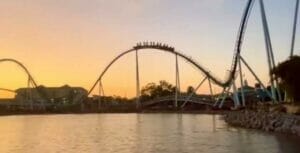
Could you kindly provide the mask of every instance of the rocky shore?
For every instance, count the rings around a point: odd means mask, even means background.
[[[300,136],[300,116],[298,115],[289,114],[276,112],[266,112],[262,111],[246,110],[243,110],[239,111],[235,111],[227,112],[224,116],[225,121],[229,124],[233,126],[235,126],[247,128],[258,129],[266,131],[271,131],[283,133],[296,135]]]

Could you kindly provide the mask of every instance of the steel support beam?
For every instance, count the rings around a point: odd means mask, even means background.
[[[299,0],[296,0],[295,12],[294,16],[293,31],[292,36],[291,47],[290,56],[293,56],[294,53],[295,39],[297,28],[298,13],[299,9]]]
[[[198,85],[195,89],[194,92],[190,93],[190,95],[186,98],[185,102],[181,105],[181,108],[183,108],[191,97],[193,96],[202,85],[205,81],[207,79],[208,79],[207,75]]]
[[[178,94],[180,94],[180,83],[179,72],[178,61],[178,57],[176,53],[175,56],[175,62],[176,66],[175,64],[176,71],[176,75],[175,73],[176,79],[175,77],[176,81],[175,96],[174,107],[177,108],[178,106]]]
[[[238,93],[235,82],[235,80],[234,78],[232,85],[233,89],[233,93],[234,105],[235,103],[234,107],[237,108],[240,106],[240,101],[238,95]]]
[[[223,89],[221,93],[218,97],[216,101],[213,106],[216,107],[218,103],[219,100],[225,92],[226,91],[226,87],[224,88]]]
[[[241,91],[242,105],[244,108],[246,105],[245,100],[244,87],[243,76],[241,62],[240,55],[237,56],[239,56],[238,60],[239,68],[240,81]]]
[[[30,91],[31,93],[30,89],[31,85],[30,87],[30,77],[28,77],[27,82],[27,89],[26,98],[29,102],[30,98]]]
[[[220,102],[220,104],[219,104],[219,108],[222,108],[224,104],[224,102],[225,102],[226,98],[228,96],[228,94],[232,86],[232,84],[226,90],[224,90],[224,92],[223,93],[222,101]],[[225,89],[225,88],[224,89]]]
[[[32,109],[33,111],[35,104],[35,102],[33,96],[33,92],[35,89],[38,93],[38,90],[36,86],[35,88],[35,84],[32,77],[29,75],[28,76],[27,86],[28,90],[28,96],[27,101],[29,101],[30,109]],[[43,101],[41,101],[40,109],[41,107],[41,109],[45,109],[45,102]],[[36,106],[38,106],[37,104]]]
[[[26,97],[27,100],[30,104],[30,109],[33,110],[33,103],[31,89],[31,78],[28,74],[27,87],[27,99]]]
[[[266,49],[267,56],[268,68],[269,68],[270,82],[273,89],[274,84],[273,83],[272,77],[270,71],[271,73],[272,68],[271,59],[270,53],[270,49],[267,31],[269,29],[266,29],[267,23],[266,24],[266,19],[264,18],[266,18],[264,6],[263,0],[259,0],[260,4],[261,14],[262,23],[264,34],[265,45]],[[274,94],[272,91],[272,96],[274,96]]]
[[[240,58],[240,59],[243,63],[248,69],[255,78],[263,88],[266,92],[268,96],[272,99],[273,102],[277,102],[272,95],[266,88],[262,82],[255,73],[244,59],[241,55]]]
[[[98,104],[98,110],[102,109],[101,108],[101,102],[102,88],[102,84],[100,79],[99,84],[99,91]]]
[[[134,51],[136,52],[136,108],[139,109],[140,109],[141,104],[140,103],[140,82],[139,73],[139,69],[138,54],[138,50]]]
[[[214,100],[214,97],[212,87],[211,81],[208,77],[209,88],[211,97],[211,100]]]
[[[106,97],[105,96],[104,88],[102,82],[101,80],[101,82],[101,86],[102,96]]]
[[[278,94],[279,101],[281,101],[281,96],[280,91],[278,86],[278,82],[276,78],[274,81],[274,78],[272,74],[271,73],[272,69],[275,67],[275,63],[273,51],[270,35],[269,31],[268,24],[266,16],[265,9],[264,5],[263,0],[260,0],[261,14],[262,21],[263,25],[263,27],[265,38],[266,48],[268,61],[269,69],[270,80],[271,86],[271,90],[273,98],[274,99],[277,101],[277,96]],[[274,82],[275,80],[275,84],[274,86]],[[275,87],[276,89],[277,91],[275,91]],[[277,94],[275,93],[277,92]]]

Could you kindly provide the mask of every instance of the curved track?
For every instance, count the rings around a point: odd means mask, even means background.
[[[97,80],[89,91],[88,96],[93,91],[97,84],[102,78],[109,68],[119,59],[125,55],[131,52],[135,51],[139,51],[145,49],[156,49],[160,51],[168,52],[179,56],[181,57],[193,65],[197,68],[212,81],[217,85],[221,86],[222,87],[228,87],[231,83],[235,76],[239,57],[241,52],[241,48],[244,37],[244,35],[248,21],[249,15],[250,17],[252,6],[253,8],[254,0],[248,0],[244,13],[242,17],[236,43],[235,46],[233,58],[231,67],[229,75],[223,80],[218,79],[217,76],[211,74],[210,71],[205,68],[190,58],[181,53],[180,54],[177,50],[176,52],[173,47],[169,47],[166,45],[162,45],[159,43],[147,43],[139,44],[131,49],[128,50],[122,53],[116,57],[106,66],[104,70],[100,75]]]
[[[208,98],[194,97],[190,97],[187,95],[183,95],[185,96],[180,96],[178,97],[178,101],[187,102],[185,101],[198,104],[213,106],[214,104],[214,102],[210,100],[206,99]],[[163,97],[160,97],[156,99],[151,100],[142,102],[141,105],[144,106],[148,106],[163,102],[173,101],[174,100],[174,96],[167,96]]]
[[[4,88],[0,88],[0,91],[5,91],[13,93],[16,93],[16,91],[14,90]]]
[[[16,64],[23,69],[28,76],[29,78],[32,82],[35,88],[36,87],[38,86],[36,82],[35,81],[27,68],[20,62],[14,59],[4,58],[5,59],[0,59],[0,63],[3,62],[11,62]]]
[[[33,85],[33,86],[38,92],[45,100],[50,101],[48,97],[42,93],[44,92],[39,88],[38,89],[38,85],[27,68],[20,62],[14,59],[6,58],[3,59],[0,59],[0,63],[3,62],[9,62],[17,64],[18,66],[22,68],[27,75],[28,75],[29,79]],[[9,91],[11,90],[7,90],[5,91]],[[15,92],[14,90],[13,92]]]

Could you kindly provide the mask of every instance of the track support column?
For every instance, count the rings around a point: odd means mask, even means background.
[[[244,57],[240,56],[240,59],[243,63],[248,69],[255,78],[263,88],[266,92],[268,96],[272,99],[273,103],[275,101],[274,97],[272,95],[266,88],[258,77],[248,64],[243,58]]]
[[[138,54],[138,50],[134,51],[136,52],[136,108],[139,109],[140,109],[141,106],[140,101],[140,84],[139,73],[139,69]]]
[[[209,87],[210,91],[211,98],[212,102],[214,100],[213,89],[212,91],[212,86],[210,78],[208,78]]]
[[[236,108],[240,107],[240,101],[238,96],[238,92],[236,86],[235,80],[234,78],[232,85],[233,89],[233,93],[234,105],[235,103],[234,107]]]
[[[179,70],[178,61],[178,57],[176,53],[175,56],[175,62],[176,66],[175,64],[176,70],[176,76],[175,80],[176,78],[176,83],[175,88],[176,86],[175,92],[175,96],[174,107],[177,108],[178,106],[178,96],[180,93],[180,83]]]
[[[237,55],[240,57],[238,57],[239,71],[240,75],[239,73],[240,77],[241,92],[242,104],[243,108],[244,107],[246,106],[245,102],[244,87],[243,76],[241,62],[240,55]]]
[[[191,97],[195,94],[196,94],[196,93],[198,90],[202,85],[205,81],[207,79],[208,79],[207,75],[198,85],[195,89],[194,92],[193,92],[189,95],[188,96],[185,101],[181,106],[181,108],[183,108]]]
[[[216,107],[218,105],[219,101],[223,96],[224,92],[225,94],[226,88],[227,87],[224,87],[221,93],[222,94],[219,94],[213,106]]]
[[[280,91],[278,85],[278,81],[273,79],[275,78],[273,76],[271,73],[272,70],[275,66],[275,62],[273,52],[270,35],[269,31],[268,24],[266,16],[265,9],[264,5],[263,0],[260,0],[261,15],[263,26],[266,47],[267,55],[269,70],[270,79],[271,85],[271,90],[273,98],[276,101],[274,102],[278,102],[277,99],[277,95],[278,94],[279,101],[281,101],[281,96]],[[276,91],[277,93],[276,95]]]
[[[31,85],[31,80],[30,76],[28,76],[27,85],[27,100],[30,104],[30,109],[33,110],[34,109],[33,106],[32,93],[30,83]]]
[[[231,90],[232,84],[232,82],[229,86],[229,87],[226,88],[228,89],[224,88],[224,92],[222,94],[222,99],[218,107],[221,108],[222,108],[227,97],[230,90]]]
[[[99,81],[99,90],[98,88],[99,92],[98,103],[98,110],[102,109],[101,108],[101,102],[102,88],[102,84],[100,79]]]
[[[290,56],[293,56],[294,52],[295,38],[296,33],[297,29],[298,12],[299,8],[299,0],[296,0],[295,12],[294,16],[293,31],[292,36],[291,49]]]

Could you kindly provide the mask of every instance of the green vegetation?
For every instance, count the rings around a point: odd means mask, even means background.
[[[289,101],[296,102],[300,103],[300,56],[294,56],[290,58],[290,59],[283,62],[278,65],[272,72],[275,76],[277,79],[278,77],[281,87],[285,90],[286,96],[286,100]]]
[[[187,89],[187,94],[195,93],[195,91],[194,87],[190,86],[188,86]]]
[[[175,94],[176,88],[176,87],[164,80],[160,80],[158,85],[154,83],[149,83],[145,86],[142,88],[141,93],[141,100],[144,101],[152,99],[159,97],[168,96],[174,94]]]

